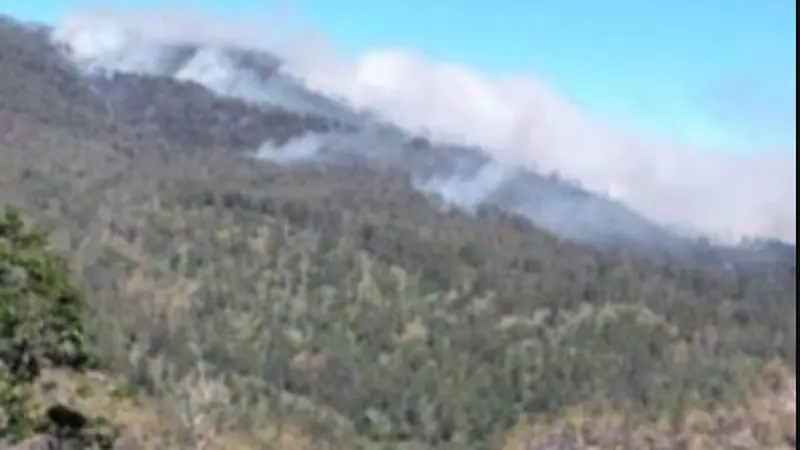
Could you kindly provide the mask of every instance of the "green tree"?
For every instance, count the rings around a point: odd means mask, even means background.
[[[36,434],[47,434],[77,448],[110,448],[114,433],[99,430],[102,420],[90,420],[80,413],[60,404],[51,405],[45,409],[36,408],[32,401],[33,386],[45,368],[85,371],[94,363],[88,335],[83,324],[85,306],[79,291],[71,281],[67,262],[49,249],[46,233],[25,225],[19,213],[7,208],[0,218],[0,439],[15,442]]]

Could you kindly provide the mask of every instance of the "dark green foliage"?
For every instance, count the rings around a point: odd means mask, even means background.
[[[77,290],[72,284],[66,262],[48,249],[45,233],[27,228],[16,211],[8,208],[0,220],[0,402],[3,412],[0,428],[0,438],[18,440],[36,433],[51,432],[66,441],[79,443],[85,448],[98,440],[86,441],[92,425],[84,415],[63,405],[53,405],[41,416],[32,403],[30,390],[44,368],[55,368],[82,371],[88,369],[93,357],[89,349],[88,337],[83,325],[85,305]],[[110,446],[110,436],[96,436]]]

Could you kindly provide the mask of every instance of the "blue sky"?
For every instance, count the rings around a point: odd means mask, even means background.
[[[527,73],[542,77],[582,107],[647,134],[651,133],[684,139],[696,144],[719,147],[738,152],[769,146],[794,147],[796,106],[796,5],[794,0],[677,0],[663,1],[627,0],[380,0],[299,0],[295,1],[207,0],[193,2],[232,14],[281,8],[290,10],[300,23],[319,31],[339,48],[353,54],[366,49],[390,46],[414,49],[432,58],[460,62],[489,73]],[[0,11],[29,19],[52,20],[79,3],[62,0],[31,0],[6,3]],[[164,3],[132,0],[108,3],[138,5]]]

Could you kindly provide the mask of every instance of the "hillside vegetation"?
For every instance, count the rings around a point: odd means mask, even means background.
[[[222,135],[192,139],[180,123],[148,128],[115,109],[102,109],[103,99],[83,84],[75,71],[56,72],[53,49],[34,47],[35,37],[5,23],[0,33],[0,204],[16,206],[32,222],[49,228],[51,248],[38,241],[33,248],[10,235],[13,216],[0,223],[0,268],[26,263],[23,270],[48,294],[35,296],[17,289],[2,272],[0,351],[16,342],[17,320],[28,320],[45,332],[62,326],[62,289],[79,312],[71,326],[92,364],[76,367],[49,353],[57,338],[34,342],[45,367],[37,379],[18,381],[4,352],[0,394],[0,439],[14,437],[8,418],[20,413],[43,421],[34,408],[14,410],[22,401],[4,394],[11,382],[35,398],[52,398],[115,438],[117,448],[439,449],[674,448],[795,448],[796,280],[794,261],[748,265],[746,270],[699,269],[662,256],[596,249],[564,240],[521,218],[486,206],[473,215],[436,204],[413,189],[406,176],[392,172],[299,165],[290,168],[259,161],[229,147],[248,136],[225,135],[228,126],[203,127],[191,132]],[[164,90],[209,122],[232,123],[250,113],[245,106],[222,108],[207,91],[201,94],[218,105],[207,110],[187,99],[185,90]],[[250,127],[279,137],[300,132],[318,121],[278,111]],[[61,268],[46,280],[32,278],[36,266],[64,254],[74,275]],[[61,436],[50,428],[28,426],[22,434]],[[234,116],[220,120],[210,113],[219,108]]]

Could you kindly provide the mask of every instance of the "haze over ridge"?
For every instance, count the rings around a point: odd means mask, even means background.
[[[519,76],[491,77],[453,63],[427,61],[413,52],[400,49],[374,50],[354,59],[338,55],[323,40],[273,28],[271,35],[266,37],[257,23],[167,11],[130,12],[88,9],[67,16],[57,25],[57,35],[72,44],[78,56],[92,56],[121,44],[113,32],[116,26],[133,30],[140,38],[173,41],[225,42],[270,50],[286,60],[285,69],[303,79],[309,86],[331,95],[343,97],[356,106],[373,109],[400,125],[410,129],[427,129],[435,138],[480,144],[504,162],[521,165],[534,165],[545,171],[555,171],[591,190],[618,198],[650,218],[685,229],[731,238],[759,235],[795,242],[796,188],[796,156],[794,152],[741,155],[708,154],[678,143],[655,142],[620,131],[590,117],[538,80]]]

